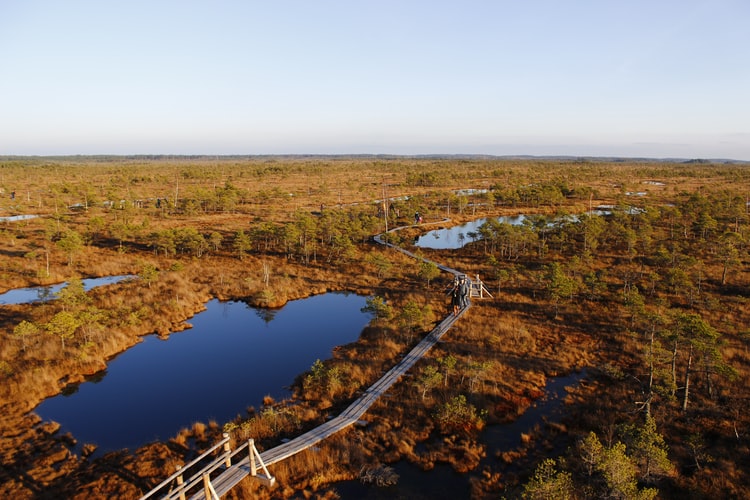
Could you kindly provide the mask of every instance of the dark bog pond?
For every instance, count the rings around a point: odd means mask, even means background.
[[[70,431],[80,444],[92,443],[99,447],[99,452],[127,448],[132,449],[152,441],[170,439],[182,428],[213,419],[221,425],[239,415],[245,415],[249,406],[259,407],[267,394],[277,399],[290,395],[289,387],[297,375],[309,369],[316,359],[330,359],[333,347],[355,341],[370,319],[369,315],[361,312],[367,298],[352,294],[330,293],[291,302],[277,310],[255,309],[243,303],[213,300],[206,304],[207,310],[196,315],[189,321],[193,328],[172,335],[165,341],[153,335],[145,337],[144,341],[111,360],[106,371],[60,395],[43,401],[34,411],[43,419],[60,422],[63,432]]]
[[[37,302],[42,302],[54,299],[56,293],[66,286],[67,282],[54,285],[14,289],[0,295],[0,305],[23,304]],[[98,286],[113,284],[135,276],[129,275],[119,275],[96,278],[90,278],[81,280],[86,291]]]

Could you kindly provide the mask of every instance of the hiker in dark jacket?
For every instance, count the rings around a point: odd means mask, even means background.
[[[458,291],[460,307],[463,308],[467,307],[469,303],[469,281],[465,275],[463,275],[459,278]]]

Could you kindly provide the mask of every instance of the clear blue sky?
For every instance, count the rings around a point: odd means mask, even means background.
[[[190,154],[377,153],[410,154],[451,153],[629,156],[750,159],[750,0],[337,0],[264,1],[178,0],[0,0],[0,154]]]

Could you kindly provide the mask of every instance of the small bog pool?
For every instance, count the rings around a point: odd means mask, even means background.
[[[479,229],[488,219],[486,218],[481,218],[466,223],[448,228],[432,230],[420,236],[415,240],[414,245],[422,248],[441,249],[459,249],[472,240],[469,233],[476,233]],[[526,217],[525,215],[519,215],[515,216],[503,216],[495,218],[500,222],[515,225],[520,225]]]
[[[105,372],[61,395],[45,400],[34,410],[41,418],[61,423],[62,432],[71,432],[79,444],[96,443],[100,452],[128,448],[132,449],[152,441],[169,439],[194,423],[215,420],[221,425],[239,415],[245,415],[249,406],[259,407],[265,395],[279,399],[289,395],[289,387],[297,375],[309,369],[316,359],[330,359],[333,347],[355,341],[370,319],[371,315],[361,312],[367,298],[352,294],[330,293],[291,302],[278,310],[256,309],[239,302],[209,301],[207,310],[191,318],[192,329],[173,334],[165,341],[153,335],[145,337],[144,341],[111,360]]]

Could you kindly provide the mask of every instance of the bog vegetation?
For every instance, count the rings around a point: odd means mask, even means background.
[[[750,166],[695,163],[379,158],[11,158],[0,161],[0,217],[35,213],[34,219],[0,220],[0,290],[67,281],[54,302],[0,306],[1,493],[15,497],[136,498],[227,432],[238,442],[252,438],[265,449],[335,416],[449,312],[445,291],[451,280],[436,267],[375,245],[370,236],[400,226],[412,226],[418,211],[424,223],[390,233],[388,239],[431,260],[482,278],[495,298],[475,302],[439,345],[366,414],[369,423],[328,439],[318,451],[307,451],[274,467],[279,486],[270,491],[247,479],[231,496],[337,498],[336,481],[359,478],[377,488],[399,481],[391,465],[405,459],[427,470],[442,462],[468,477],[473,498],[610,498],[747,497],[750,493],[750,250]],[[258,307],[278,307],[290,300],[332,290],[348,290],[367,295],[373,319],[355,343],[338,348],[331,359],[318,361],[299,377],[290,401],[267,401],[230,422],[199,422],[165,442],[97,456],[93,444],[75,448],[75,436],[59,434],[57,423],[40,421],[31,411],[39,402],[105,368],[107,360],[148,334],[171,335],[210,298],[241,300]],[[564,419],[542,422],[519,437],[516,446],[501,450],[484,440],[483,428],[512,421],[543,395],[548,379],[583,372],[581,383],[568,388]],[[488,222],[464,236],[459,250],[414,249],[412,239],[424,231],[486,216]],[[138,278],[85,292],[80,278],[132,273]],[[494,216],[526,214],[523,225],[500,223]]]

